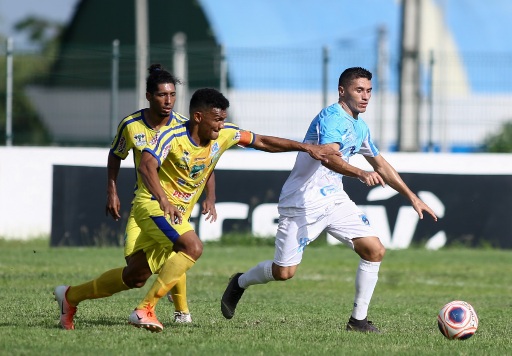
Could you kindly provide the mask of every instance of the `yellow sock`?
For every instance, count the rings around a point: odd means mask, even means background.
[[[93,280],[77,286],[73,286],[68,289],[66,296],[67,301],[73,306],[75,306],[80,302],[84,300],[102,298],[110,296],[118,292],[130,289],[129,287],[125,285],[122,278],[122,274],[124,267],[113,269],[106,272],[97,278]]]
[[[186,274],[183,274],[175,285],[170,291],[176,311],[180,311],[184,313],[189,313],[186,290]]]
[[[169,290],[176,284],[183,274],[195,264],[195,261],[189,256],[182,252],[178,252],[178,253],[170,257],[164,264],[156,279],[148,292],[142,301],[137,307],[137,309],[144,309],[149,305],[154,308],[159,300],[161,298],[166,295]]]

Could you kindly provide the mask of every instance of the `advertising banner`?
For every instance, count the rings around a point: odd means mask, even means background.
[[[449,245],[458,244],[466,246],[489,246],[505,248],[512,248],[512,175],[457,175],[445,174],[401,173],[402,177],[409,187],[436,212],[439,219],[436,223],[428,215],[421,220],[407,200],[390,187],[367,187],[354,178],[344,178],[344,186],[352,200],[361,207],[386,247],[395,249],[406,248],[412,245],[436,249]],[[55,165],[53,173],[53,188],[51,246],[62,246],[123,245],[124,229],[129,213],[135,179],[134,168],[121,168],[118,179],[118,191],[122,206],[122,218],[117,222],[105,214],[107,168],[97,167],[63,166]],[[218,219],[216,223],[205,222],[200,213],[199,203],[195,208],[191,219],[202,241],[218,240],[224,232],[250,232],[255,238],[274,236],[277,225],[277,204],[281,188],[290,171],[280,171],[215,169]],[[338,243],[332,237],[327,236],[327,242]]]

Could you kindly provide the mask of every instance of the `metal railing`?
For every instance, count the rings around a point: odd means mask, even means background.
[[[188,117],[187,103],[192,91],[201,86],[214,86],[222,90],[231,102],[230,119],[245,129],[264,134],[281,136],[301,140],[310,121],[324,106],[337,101],[337,81],[342,70],[351,66],[364,66],[375,74],[373,97],[367,112],[362,116],[368,123],[381,150],[395,150],[397,146],[398,64],[398,54],[382,52],[381,47],[352,50],[348,48],[224,48],[203,47],[197,44],[188,44],[186,48],[187,70],[181,78],[187,85],[177,88],[180,100],[175,109]],[[5,107],[0,109],[0,136],[4,137],[4,145],[76,145],[107,146],[112,138],[118,123],[123,117],[137,110],[135,46],[124,46],[114,39],[111,47],[76,47],[65,56],[13,51],[12,41],[6,44],[4,53],[0,55],[6,74],[5,80],[0,80],[0,93],[5,96]],[[425,151],[479,151],[488,135],[496,133],[505,122],[512,120],[512,85],[505,74],[511,71],[512,53],[452,53],[430,52],[422,54],[422,81],[420,87],[420,107],[417,119],[419,131],[419,149]],[[163,44],[149,49],[150,63],[162,63],[169,71],[174,71],[176,47]],[[44,130],[47,140],[41,140],[42,134],[35,134],[34,130]]]

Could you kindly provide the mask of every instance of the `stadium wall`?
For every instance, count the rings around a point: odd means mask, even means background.
[[[423,244],[432,250],[454,242],[472,245],[490,245],[498,247],[512,248],[512,155],[506,154],[442,154],[384,153],[385,157],[401,174],[410,187],[435,210],[440,219],[436,224],[427,217],[421,221],[405,199],[389,188],[367,188],[354,179],[345,179],[345,186],[356,202],[361,205],[388,248],[406,248],[412,244]],[[117,223],[105,215],[107,148],[1,147],[0,152],[0,193],[5,203],[0,207],[0,236],[7,239],[28,239],[49,235],[52,246],[101,245],[122,245],[124,225],[127,219],[134,179],[133,162],[129,159],[123,163],[119,178],[123,218]],[[276,205],[280,189],[294,163],[295,153],[272,154],[240,149],[228,151],[221,159],[216,169],[218,222],[213,224],[203,222],[196,206],[192,220],[203,240],[215,240],[228,231],[249,231],[256,236],[272,236],[275,232],[277,213]],[[364,158],[357,156],[350,162],[365,169],[370,169]],[[328,241],[335,243],[333,237],[327,236]]]

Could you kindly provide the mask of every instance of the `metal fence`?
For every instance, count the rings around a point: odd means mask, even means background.
[[[382,150],[394,150],[397,146],[397,132],[399,57],[397,53],[380,53],[378,48],[354,49],[340,45],[337,49],[320,46],[312,48],[204,48],[199,45],[187,45],[187,70],[179,75],[186,85],[177,88],[180,99],[177,103],[176,110],[188,116],[187,102],[191,92],[203,85],[214,86],[224,91],[231,103],[229,119],[245,129],[259,133],[301,140],[310,121],[323,106],[337,101],[337,84],[339,75],[347,66],[364,66],[374,73],[372,100],[366,113],[362,116],[371,128],[374,138]],[[115,126],[125,116],[138,109],[135,88],[135,47],[121,45],[117,47],[79,47],[65,55],[19,52],[6,47],[0,55],[0,64],[3,69],[0,78],[0,143],[8,145],[74,145],[107,146],[112,138]],[[420,150],[449,151],[481,151],[486,136],[499,132],[504,123],[512,120],[512,53],[449,53],[422,53],[421,82],[419,86],[420,108],[416,119],[419,129]],[[161,63],[174,72],[175,50],[170,44],[151,47],[149,63]]]

